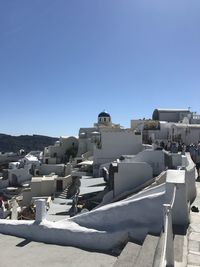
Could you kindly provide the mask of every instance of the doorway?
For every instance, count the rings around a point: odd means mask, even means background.
[[[61,180],[57,180],[56,183],[56,191],[58,192],[62,192],[63,190],[63,181]]]

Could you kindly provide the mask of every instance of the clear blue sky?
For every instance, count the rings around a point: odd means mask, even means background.
[[[200,0],[194,0],[71,0],[0,0],[0,97],[1,109],[0,132],[17,135],[22,134],[41,134],[53,136],[68,135],[77,135],[80,127],[90,127],[97,119],[98,113],[105,109],[110,113],[114,122],[129,128],[131,118],[151,118],[153,109],[157,107],[168,108],[186,108],[190,106],[192,110],[200,113]]]

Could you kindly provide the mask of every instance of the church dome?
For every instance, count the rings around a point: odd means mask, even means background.
[[[105,111],[104,111],[100,113],[99,112],[98,118],[107,117],[111,118],[109,117],[111,117],[110,114]]]
[[[103,112],[99,113],[98,118],[98,124],[103,125],[108,125],[106,126],[110,125],[111,121],[111,117],[109,113],[104,110]]]

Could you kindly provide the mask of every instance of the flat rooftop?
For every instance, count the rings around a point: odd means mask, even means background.
[[[97,193],[103,191],[105,188],[105,183],[104,178],[100,177],[101,178],[91,178],[91,176],[82,176],[82,178],[80,180],[81,184],[80,188],[80,192],[79,194],[80,196],[89,194],[93,193]]]
[[[6,267],[14,266],[17,267],[55,267],[67,267],[65,266],[75,267],[79,266],[84,267],[108,267],[113,266],[117,258],[113,256],[97,252],[91,252],[77,248],[67,246],[63,246],[48,244],[37,242],[25,240],[21,238],[0,234],[0,258],[1,266]]]

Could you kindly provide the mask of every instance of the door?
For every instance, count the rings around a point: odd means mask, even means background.
[[[62,192],[63,190],[63,181],[61,180],[57,180],[56,183],[56,191],[58,192]]]

